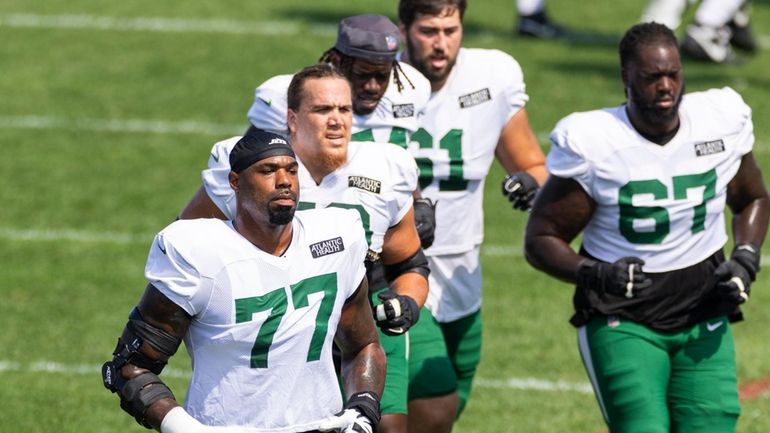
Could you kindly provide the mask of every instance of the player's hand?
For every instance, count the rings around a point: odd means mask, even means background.
[[[734,302],[740,304],[748,300],[750,292],[751,283],[755,280],[759,267],[760,256],[757,250],[751,245],[747,244],[743,244],[736,247],[732,254],[730,259],[719,265],[715,271],[714,275],[717,281],[716,285],[716,289],[719,294],[725,298]]]
[[[588,259],[584,260],[578,269],[577,280],[579,285],[596,291],[602,294],[607,293],[623,296],[627,298],[633,298],[636,293],[650,287],[652,283],[651,279],[647,278],[642,269],[644,261],[636,257],[624,257],[612,263],[602,262]]]
[[[378,298],[383,302],[375,307],[375,321],[378,327],[387,335],[399,335],[405,332],[418,321],[420,312],[419,308],[415,300],[409,296],[405,295],[399,295],[392,291],[388,290],[379,294]]]
[[[422,248],[426,249],[430,247],[434,241],[436,224],[435,217],[435,208],[436,204],[428,198],[415,198],[413,204],[415,225],[420,239]]]
[[[506,176],[502,183],[502,193],[511,203],[514,209],[518,209],[523,211],[527,211],[531,209],[534,199],[539,188],[537,181],[527,172],[521,171]]]
[[[352,395],[342,411],[322,422],[318,430],[324,432],[353,433],[375,433],[380,419],[380,409],[379,398],[374,392],[363,392]]]

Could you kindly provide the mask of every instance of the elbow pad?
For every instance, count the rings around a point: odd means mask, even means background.
[[[427,259],[421,247],[412,256],[401,262],[389,265],[384,265],[384,271],[386,279],[390,282],[394,280],[401,275],[410,272],[418,273],[427,279],[430,271]]]

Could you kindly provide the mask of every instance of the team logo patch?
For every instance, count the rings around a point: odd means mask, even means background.
[[[717,140],[694,144],[694,148],[696,156],[705,156],[718,153],[725,151],[724,143],[722,139]]]
[[[414,104],[397,104],[393,105],[393,114],[395,118],[401,118],[414,117]]]
[[[361,176],[348,176],[348,186],[360,189],[377,194],[379,194],[381,190],[381,181],[376,180]]]
[[[461,108],[468,108],[491,100],[491,94],[488,88],[486,88],[481,90],[465,95],[459,97],[458,100]]]
[[[398,39],[395,37],[391,35],[387,35],[385,38],[386,44],[388,50],[393,51],[397,49],[398,47]]]
[[[328,255],[344,251],[345,247],[343,241],[341,237],[337,237],[337,238],[326,240],[313,244],[309,246],[313,258],[317,258]]]

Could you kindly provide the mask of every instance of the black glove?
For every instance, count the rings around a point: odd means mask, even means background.
[[[420,239],[422,248],[426,249],[430,247],[434,241],[436,224],[435,217],[435,203],[428,198],[415,198],[413,204],[415,225]]]
[[[513,208],[525,211],[530,210],[539,187],[537,181],[527,172],[522,171],[506,176],[502,183],[502,193],[512,204]]]
[[[327,432],[352,433],[376,433],[378,424],[380,419],[380,406],[379,397],[373,392],[361,392],[351,396],[343,410],[334,416],[327,419],[318,427],[318,431]]]
[[[759,270],[760,254],[752,245],[744,244],[736,247],[731,256],[730,260],[726,261],[719,265],[715,271],[714,275],[717,281],[716,285],[716,289],[719,294],[725,298],[734,302],[740,304],[748,300],[750,292],[750,285],[754,281]]]
[[[587,259],[582,262],[577,273],[577,281],[580,286],[597,291],[601,294],[606,293],[625,296],[627,298],[632,298],[636,292],[649,288],[652,284],[651,279],[647,278],[642,269],[644,261],[636,257],[624,257],[612,263],[608,263]]]
[[[385,334],[390,336],[403,334],[405,332],[418,321],[419,317],[420,311],[415,300],[407,295],[399,295],[392,291],[388,290],[379,294],[378,298],[383,302],[375,307],[375,320],[376,324]]]

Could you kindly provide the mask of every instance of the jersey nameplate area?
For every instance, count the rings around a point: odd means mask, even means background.
[[[393,112],[394,118],[401,118],[414,117],[414,104],[408,103],[410,104],[393,104]]]
[[[343,241],[341,237],[337,237],[337,238],[326,240],[313,244],[309,246],[313,258],[317,258],[328,255],[344,251],[345,247]]]
[[[377,194],[379,194],[381,190],[381,181],[376,180],[361,176],[348,176],[348,186],[360,189]]]
[[[717,140],[694,144],[695,153],[697,157],[710,155],[726,151],[725,150],[724,143],[722,139]]]
[[[458,100],[461,108],[468,108],[491,100],[491,94],[488,88],[486,88],[481,90],[465,95],[459,97]]]

